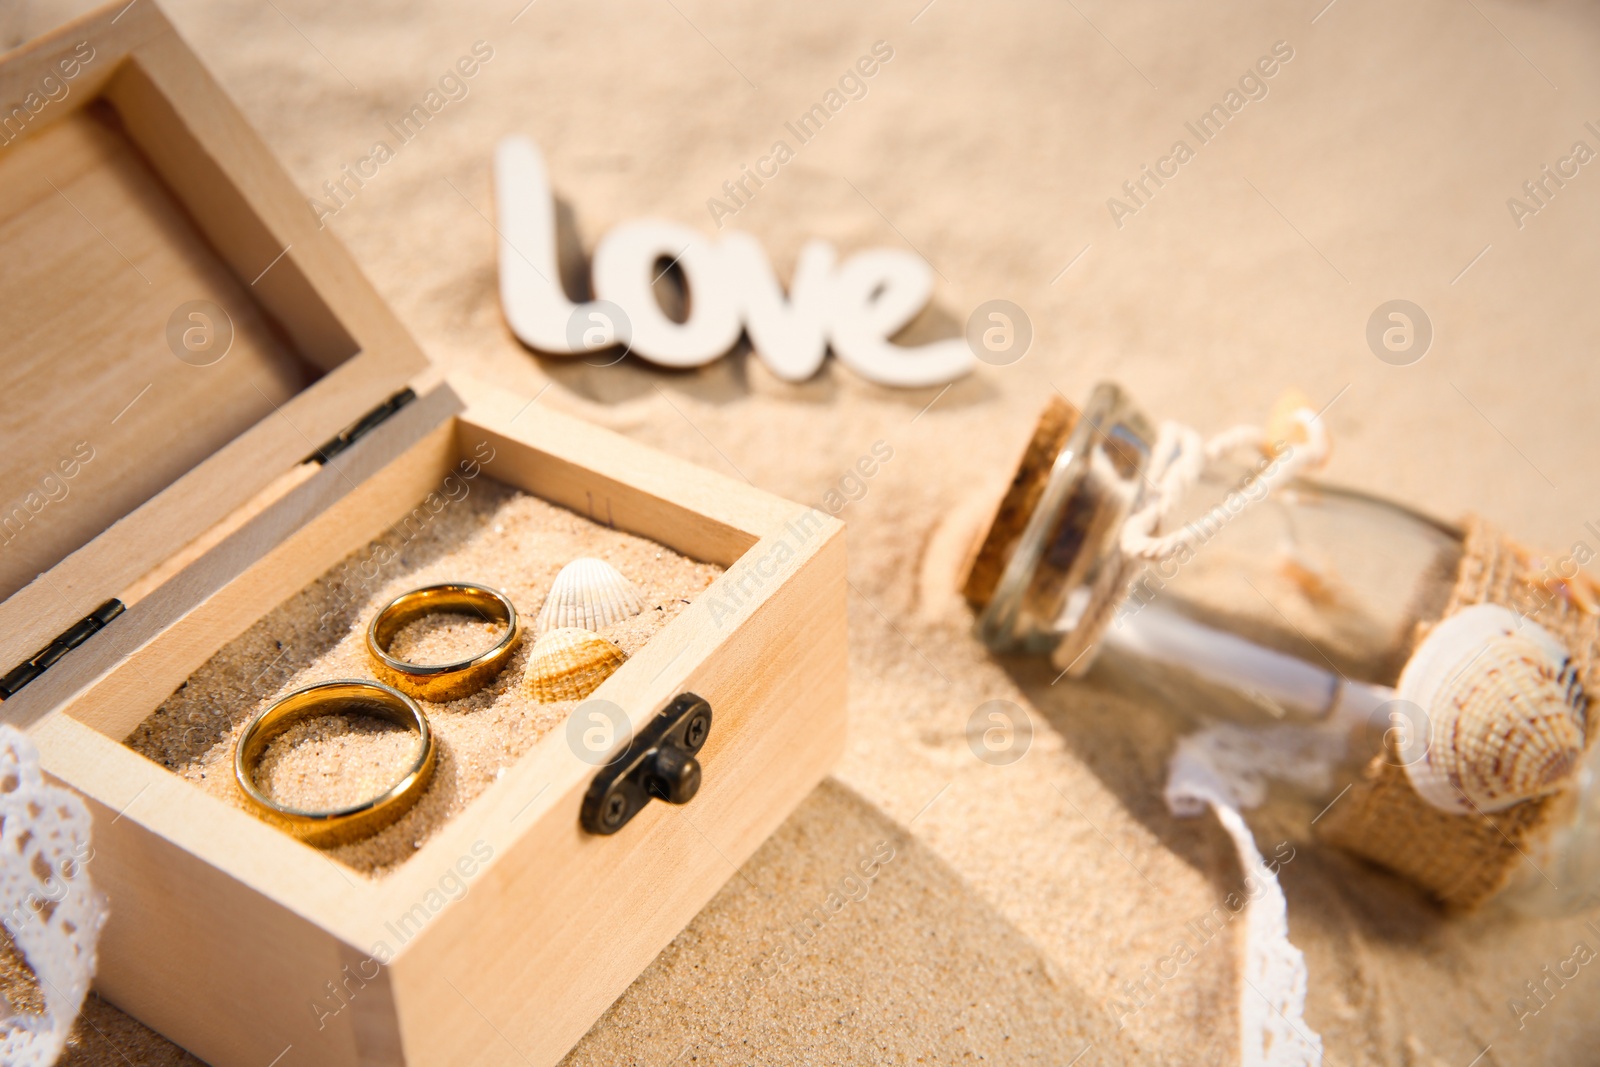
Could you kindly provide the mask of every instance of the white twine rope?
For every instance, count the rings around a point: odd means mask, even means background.
[[[1171,421],[1160,424],[1146,477],[1148,486],[1138,508],[1124,520],[1116,554],[1099,570],[1085,613],[1075,626],[1076,647],[1087,649],[1100,640],[1144,567],[1199,548],[1220,526],[1327,458],[1330,441],[1316,413],[1301,407],[1290,416],[1305,431],[1306,441],[1298,445],[1272,440],[1264,428],[1241,424],[1205,440],[1193,429]],[[1207,463],[1248,447],[1271,457],[1270,464],[1245,482],[1262,490],[1230,509],[1227,498],[1200,517],[1169,533],[1158,532],[1170,513],[1199,480]],[[1078,658],[1086,671],[1091,656]]]
[[[1263,490],[1254,500],[1263,499],[1326,458],[1329,450],[1328,436],[1319,419],[1308,409],[1300,409],[1291,416],[1305,431],[1307,441],[1300,445],[1271,441],[1263,429],[1250,425],[1238,425],[1203,442],[1196,430],[1171,421],[1160,424],[1147,477],[1153,489],[1147,501],[1124,522],[1120,547],[1124,558],[1146,563],[1160,562],[1179,553],[1184,548],[1194,549],[1207,538],[1206,527],[1215,528],[1254,501],[1247,497],[1241,508],[1230,510],[1223,502],[1216,505],[1203,517],[1162,536],[1154,535],[1170,512],[1198,481],[1206,465],[1241,449],[1252,448],[1272,457],[1272,464],[1253,479]]]

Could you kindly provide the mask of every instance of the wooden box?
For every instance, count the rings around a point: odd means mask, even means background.
[[[0,59],[0,316],[6,347],[0,464],[0,718],[30,730],[51,775],[85,795],[95,816],[91,878],[109,896],[110,920],[100,943],[97,990],[115,1004],[216,1065],[550,1063],[558,1060],[819,780],[842,749],[845,711],[845,550],[836,521],[478,383],[442,379],[154,5],[118,2]],[[591,836],[579,826],[579,802],[597,771],[552,730],[393,873],[370,881],[132,752],[121,740],[215,651],[410,509],[485,441],[495,453],[485,475],[728,570],[595,693],[623,707],[635,732],[685,690],[704,696],[715,710],[700,793],[681,809],[653,802],[614,836]],[[441,898],[441,878],[471,866],[467,894]],[[397,949],[389,926],[410,915]],[[228,348],[206,348],[232,324]]]

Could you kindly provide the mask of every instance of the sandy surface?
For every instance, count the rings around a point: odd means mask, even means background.
[[[541,400],[797,500],[818,501],[880,439],[895,453],[851,504],[852,739],[835,781],[810,798],[571,1054],[574,1063],[1141,1062],[1226,1063],[1236,1058],[1236,944],[1219,935],[1116,1030],[1123,993],[1239,880],[1218,827],[1169,817],[1159,795],[1176,728],[1167,712],[1096,681],[1057,684],[1044,664],[995,659],[976,645],[957,601],[919,592],[924,548],[1012,449],[1011,439],[1052,388],[1079,400],[1100,377],[1117,376],[1152,410],[1211,431],[1262,415],[1286,386],[1324,402],[1336,447],[1329,475],[1452,517],[1473,508],[1528,540],[1567,549],[1600,514],[1596,275],[1600,182],[1586,167],[1519,228],[1505,202],[1600,120],[1600,14],[1576,1],[1156,5],[825,0],[797,6],[499,0],[442,5],[172,0],[174,18],[308,194],[353,161],[478,38],[496,49],[464,100],[452,105],[330,221],[435,360],[530,394],[554,381]],[[537,138],[586,250],[615,222],[652,213],[710,230],[705,203],[881,38],[896,50],[863,99],[853,102],[736,216],[787,274],[804,239],[915,248],[939,273],[918,337],[954,336],[979,302],[1007,298],[1027,310],[1036,336],[1024,360],[979,371],[945,391],[877,389],[831,363],[813,382],[786,386],[745,353],[686,374],[535,359],[510,338],[497,308],[489,173],[493,141],[514,131]],[[1600,985],[1586,970],[1520,1026],[1506,1004],[1588,935],[1580,918],[1536,923],[1495,914],[1448,921],[1406,886],[1308,840],[1309,805],[1286,798],[1252,820],[1264,850],[1289,840],[1297,857],[1283,869],[1293,936],[1310,963],[1308,1021],[1324,1035],[1330,1065],[1588,1064],[1600,1035]],[[1106,200],[1158,158],[1278,40],[1295,51],[1254,101],[1118,227]],[[757,990],[750,969],[877,839],[896,849],[868,895]],[[1008,767],[978,762],[964,739],[973,709],[994,698],[1022,704],[1035,723],[1031,749]],[[1364,336],[1374,308],[1400,297],[1423,305],[1435,330],[1427,357],[1403,368],[1376,359]],[[107,1046],[146,1040],[108,1025],[85,1039],[80,1062],[121,1063]],[[9,14],[16,37],[60,10],[36,0]]]
[[[378,609],[406,591],[447,581],[473,582],[501,590],[518,610],[526,636],[498,676],[477,692],[449,702],[420,702],[439,749],[433,783],[412,808],[391,826],[368,838],[327,850],[327,854],[365,875],[380,876],[407,860],[445,821],[472,801],[550,729],[565,721],[579,700],[540,702],[530,688],[539,610],[560,568],[580,557],[605,559],[634,584],[642,610],[603,628],[599,636],[632,655],[722,573],[720,567],[688,559],[654,542],[611,528],[486,478],[412,537],[400,529],[352,554],[267,615],[218,652],[128,736],[127,745],[226,802],[250,811],[233,775],[236,742],[254,715],[288,693],[320,681],[373,678],[365,628]],[[305,719],[268,744],[255,767],[256,784],[290,807],[320,811],[358,803],[386,792],[415,761],[418,735],[372,716],[340,714]],[[501,624],[443,613],[418,619],[394,635],[389,651],[412,662],[458,662],[491,647],[505,631]],[[368,578],[367,562],[381,557],[377,544],[393,552],[392,561]]]

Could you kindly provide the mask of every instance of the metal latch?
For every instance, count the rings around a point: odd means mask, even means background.
[[[684,805],[696,795],[702,781],[702,768],[695,756],[704,745],[713,721],[710,703],[692,693],[683,693],[633,738],[623,754],[600,770],[585,794],[579,820],[584,830],[597,835],[615,834],[653,798]]]
[[[350,447],[357,441],[415,399],[417,395],[412,388],[408,387],[393,395],[340,432],[304,459],[301,463],[312,463],[325,464],[332,458]]]

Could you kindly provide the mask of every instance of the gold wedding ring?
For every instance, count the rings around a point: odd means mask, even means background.
[[[383,681],[412,696],[432,702],[459,700],[481,689],[492,681],[510,660],[520,642],[521,630],[514,605],[502,592],[471,583],[448,583],[421,588],[398,596],[375,615],[368,629],[367,644],[376,675]],[[424,615],[442,612],[469,614],[505,624],[505,634],[492,648],[468,659],[437,665],[414,664],[390,655],[388,650],[394,636],[404,627]]]
[[[311,685],[286,695],[258,714],[246,727],[235,750],[235,777],[240,789],[263,819],[316,847],[331,847],[372,835],[400,818],[429,787],[436,761],[436,745],[424,715],[414,700],[390,687],[359,680],[336,680]],[[253,769],[266,745],[296,724],[312,718],[348,712],[387,720],[419,734],[419,755],[396,782],[383,793],[353,805],[329,810],[308,810],[289,806],[267,797],[255,783]]]

